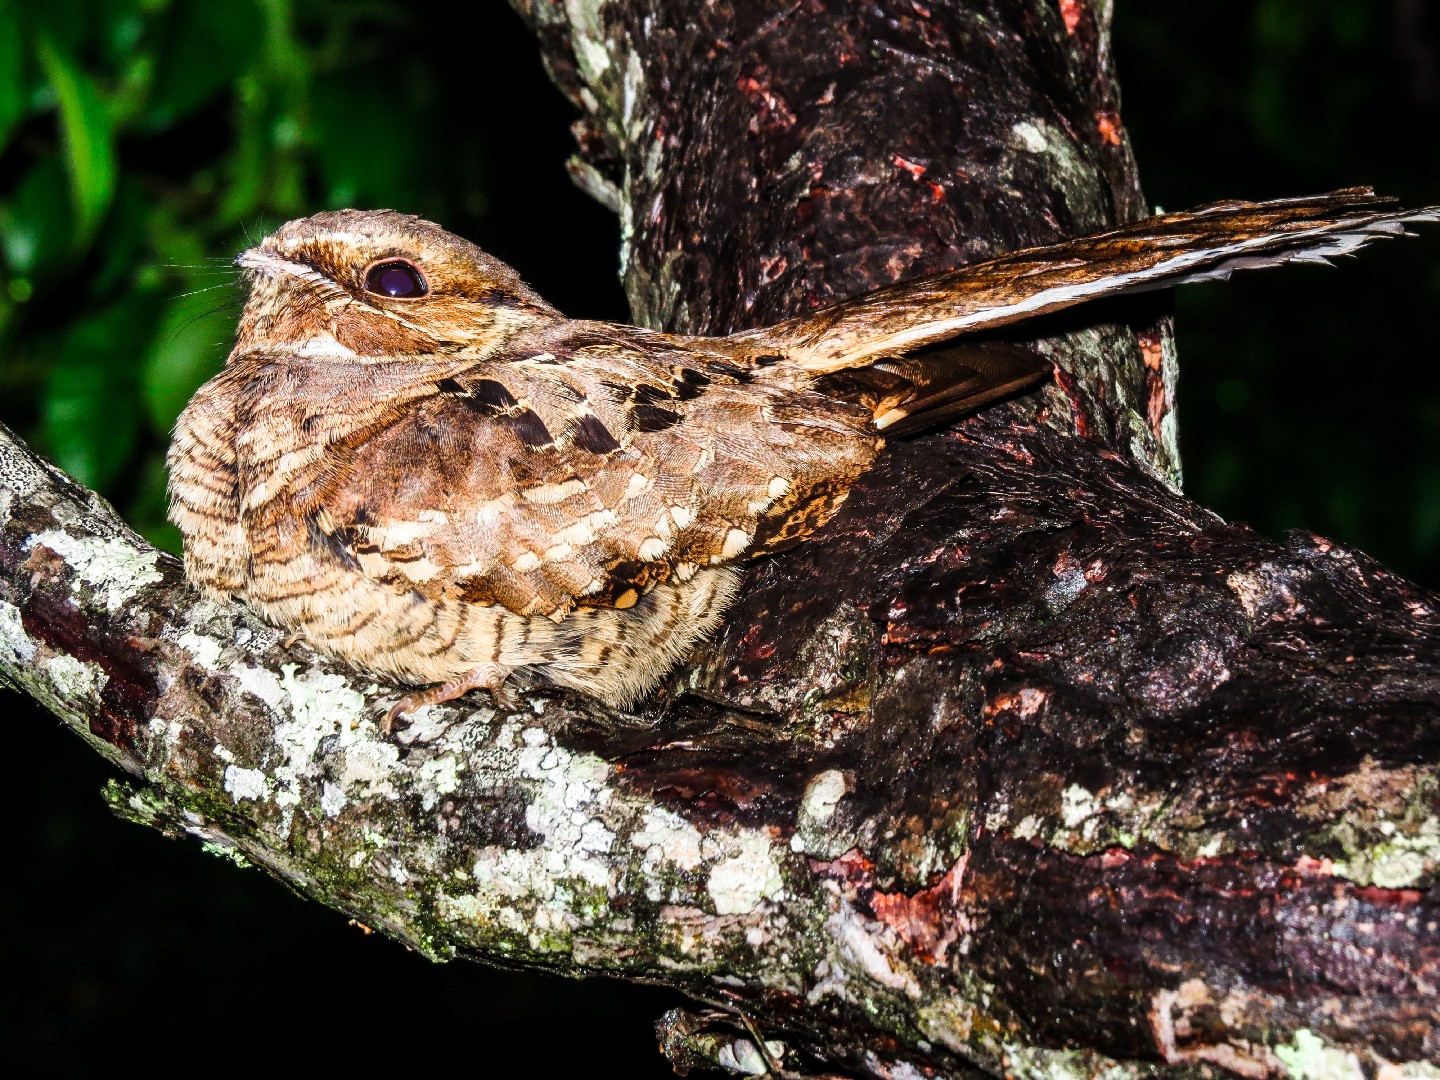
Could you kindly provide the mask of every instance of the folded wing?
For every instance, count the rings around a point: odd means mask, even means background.
[[[864,409],[803,390],[752,384],[748,373],[724,361],[650,339],[640,348],[611,327],[607,339],[520,348],[516,357],[492,358],[437,384],[435,395],[404,405],[356,444],[333,455],[336,462],[310,496],[317,543],[379,581],[429,597],[502,605],[518,614],[560,617],[577,605],[629,607],[662,580],[687,580],[701,568],[772,549],[803,536],[806,515],[825,500],[827,485],[842,491],[872,458],[878,444]]]

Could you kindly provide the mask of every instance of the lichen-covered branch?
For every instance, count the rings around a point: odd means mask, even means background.
[[[1144,304],[1068,316],[1034,329],[1067,374],[1043,395],[891,449],[817,539],[754,567],[724,631],[637,716],[615,716],[561,692],[536,692],[512,715],[479,698],[424,711],[390,740],[376,726],[395,694],[284,644],[243,609],[202,601],[103,505],[0,432],[0,675],[45,702],[133,777],[111,793],[122,812],[264,866],[296,888],[426,952],[665,982],[710,1007],[667,1017],[660,1035],[673,1061],[743,1072],[1124,1077],[1216,1068],[1241,1075],[1433,1077],[1440,1058],[1440,707],[1440,602],[1351,550],[1305,533],[1279,545],[1217,519],[1174,490],[1173,355],[1163,316]],[[558,81],[584,111],[576,177],[619,208],[625,227],[625,280],[640,318],[678,330],[721,331],[770,321],[895,279],[1143,212],[1107,59],[1107,7],[1084,0],[978,0],[946,2],[531,0],[521,3]]]

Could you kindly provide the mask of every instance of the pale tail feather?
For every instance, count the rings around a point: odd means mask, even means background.
[[[790,362],[817,374],[858,368],[966,334],[991,329],[1102,297],[1171,287],[1181,283],[1228,277],[1233,270],[1279,265],[1291,261],[1314,262],[1353,252],[1376,238],[1406,234],[1407,224],[1440,221],[1440,206],[1406,211],[1366,189],[1349,189],[1320,196],[1259,203],[1227,202],[1152,218],[1109,231],[1020,251],[938,274],[915,279],[732,339],[782,351]]]

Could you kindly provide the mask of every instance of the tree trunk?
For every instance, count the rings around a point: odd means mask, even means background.
[[[1084,310],[1028,329],[1068,373],[1042,395],[890,449],[817,540],[755,566],[724,631],[635,718],[556,692],[536,692],[515,715],[474,700],[431,710],[389,741],[375,727],[392,694],[295,649],[241,608],[197,600],[172,560],[144,546],[100,503],[0,433],[0,673],[47,704],[139,782],[111,793],[126,815],[215,843],[422,951],[665,983],[718,1010],[666,1017],[661,1039],[675,1063],[803,1073],[828,1067],[871,1076],[1144,1074],[1200,1064],[1259,1074],[1429,1076],[1440,1059],[1440,903],[1431,887],[1440,855],[1437,601],[1351,550],[1305,533],[1280,546],[1218,519],[1178,494],[1169,330],[1154,301]],[[667,329],[717,333],[762,324],[898,279],[1144,214],[1108,62],[1108,6],[1077,0],[764,4],[755,0],[521,2],[559,85],[584,109],[576,176],[621,210],[625,281],[638,319]]]

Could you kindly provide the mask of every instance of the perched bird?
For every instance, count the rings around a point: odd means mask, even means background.
[[[739,564],[801,542],[832,515],[890,436],[907,435],[1037,384],[1051,365],[1021,346],[965,342],[965,336],[1103,296],[1228,275],[1232,269],[1322,259],[1437,216],[1436,208],[1409,213],[1358,188],[1309,199],[1215,204],[913,280],[774,325],[721,338],[682,337],[619,324],[569,320],[524,285],[514,270],[430,222],[392,211],[338,211],[291,222],[237,258],[249,281],[249,297],[225,368],[197,392],[178,422],[169,456],[171,517],[183,533],[188,577],[211,597],[236,597],[324,652],[415,687],[384,719],[482,687],[498,694],[518,668],[622,707],[645,695],[721,618],[737,587]]]

